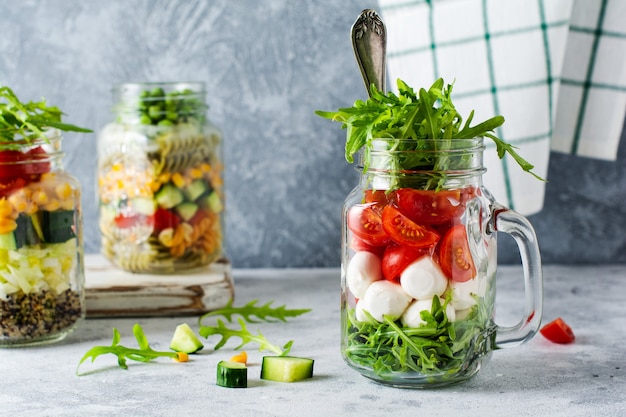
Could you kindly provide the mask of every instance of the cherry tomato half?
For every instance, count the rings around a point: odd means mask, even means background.
[[[575,336],[570,326],[566,324],[564,320],[560,317],[547,324],[540,329],[540,333],[547,339],[555,343],[566,344],[574,342]]]
[[[463,224],[453,226],[449,229],[441,240],[438,251],[440,267],[446,276],[450,279],[457,282],[465,282],[475,277],[476,273],[476,269],[469,249],[467,233]]]
[[[360,238],[368,244],[374,246],[384,245],[388,239],[383,229],[381,216],[375,208],[376,203],[367,203],[352,206],[348,213],[347,226],[356,236]]]
[[[402,213],[418,224],[433,225],[437,225],[449,223],[463,214],[465,207],[462,203],[462,195],[460,189],[454,190],[445,190],[437,191],[403,188],[395,192],[397,206]]]
[[[389,237],[399,245],[406,245],[415,248],[427,248],[432,246],[437,243],[439,237],[436,233],[425,226],[421,226],[410,219],[400,212],[397,208],[392,205],[388,205],[383,209],[382,218],[383,226],[384,230]]]
[[[391,281],[399,283],[401,274],[407,266],[428,253],[428,251],[423,249],[418,249],[403,245],[391,245],[386,248],[382,258],[382,272],[385,279]]]

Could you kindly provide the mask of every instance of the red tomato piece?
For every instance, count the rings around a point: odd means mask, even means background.
[[[7,197],[17,190],[23,188],[27,184],[27,180],[23,177],[15,178],[3,178],[1,172],[0,175],[0,197]],[[2,170],[2,165],[0,165],[0,171]]]
[[[381,215],[375,209],[375,203],[367,203],[365,204],[359,204],[351,207],[348,213],[347,225],[354,235],[360,238],[368,244],[374,246],[385,245],[388,239],[382,226],[382,222]]]
[[[575,336],[570,326],[566,324],[564,320],[560,317],[547,324],[540,329],[540,333],[548,340],[555,343],[566,344],[574,342]]]
[[[366,251],[371,252],[381,257],[385,250],[385,246],[374,246],[369,244],[362,239],[356,236],[352,236],[352,238],[350,242],[350,246],[353,250],[357,252],[362,251]]]
[[[153,223],[153,217],[140,214],[132,213],[134,214],[127,214],[121,213],[115,217],[114,222],[117,228],[123,229],[130,228],[139,224]]]
[[[382,210],[383,207],[388,204],[388,196],[386,190],[376,190],[366,189],[364,195],[364,201],[367,203],[375,203],[377,207],[378,207]]]
[[[440,266],[445,275],[450,279],[457,282],[464,282],[474,278],[476,274],[476,270],[469,248],[467,233],[463,224],[452,226],[440,241],[438,253]]]
[[[396,203],[400,211],[405,215],[418,224],[435,225],[450,223],[464,213],[465,206],[462,202],[461,189],[435,191],[404,188],[396,191]]]
[[[0,178],[15,178],[42,174],[50,171],[50,162],[46,160],[48,156],[43,148],[40,146],[31,149],[25,153],[17,150],[10,150],[0,151]],[[29,163],[20,163],[25,161],[29,161]]]
[[[168,228],[176,228],[180,224],[181,218],[177,214],[172,211],[159,207],[156,211],[154,215],[154,230],[157,234],[161,231]]]
[[[418,249],[403,245],[391,245],[386,248],[382,258],[382,272],[385,279],[398,283],[399,283],[401,274],[405,268],[419,258],[427,254],[429,251],[422,249]]]
[[[415,248],[427,248],[433,246],[439,240],[439,236],[433,231],[427,227],[419,225],[400,212],[397,208],[392,205],[388,205],[383,209],[382,220],[384,231],[393,241],[400,245],[406,245]]]

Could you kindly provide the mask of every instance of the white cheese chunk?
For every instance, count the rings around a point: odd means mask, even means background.
[[[402,315],[401,320],[404,326],[409,327],[419,327],[426,323],[421,317],[420,313],[425,310],[430,312],[432,308],[432,299],[428,299],[416,300],[412,302]],[[446,307],[446,314],[450,322],[455,321],[455,310],[449,303]],[[441,304],[443,305],[445,299],[440,299]]]
[[[485,276],[479,274],[473,279],[463,282],[450,281],[449,285],[452,292],[452,298],[451,303],[456,310],[464,310],[469,308],[476,304],[476,296],[480,297],[484,296],[486,287],[486,280]]]
[[[357,315],[359,308],[366,311],[375,319],[381,323],[383,320],[383,315],[387,315],[394,319],[401,316],[411,301],[411,297],[403,291],[400,285],[386,280],[381,280],[373,283],[369,286],[364,296],[357,305]]]
[[[358,251],[352,258],[349,263],[346,273],[346,283],[349,289],[356,298],[362,298],[370,285],[370,284],[383,278],[380,258],[376,255],[367,251]]]
[[[441,296],[447,288],[448,280],[439,267],[430,256],[424,256],[414,262],[404,269],[401,275],[400,280],[401,285],[405,292],[414,298],[419,300],[424,299],[432,299],[433,295]]]

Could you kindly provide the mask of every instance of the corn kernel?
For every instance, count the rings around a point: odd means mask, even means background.
[[[44,210],[49,211],[54,211],[59,209],[60,208],[60,204],[58,200],[57,199],[53,199],[44,205],[43,206]]]
[[[1,218],[0,219],[0,234],[3,234],[8,233],[14,231],[17,227],[17,222],[9,218],[5,218],[3,217]]]
[[[48,200],[48,195],[42,190],[41,190],[34,192],[32,198],[33,202],[39,205],[43,205],[47,203],[49,199]]]
[[[204,164],[201,164],[200,169],[204,172],[210,172],[211,170],[211,165],[206,163],[202,163]]]
[[[24,212],[28,206],[28,201],[24,196],[23,194],[19,193],[14,193],[9,197],[9,201],[11,204],[14,210],[18,212]]]
[[[13,209],[11,203],[7,200],[3,198],[4,199],[0,199],[0,217],[8,217],[11,213]]]
[[[38,205],[33,202],[34,201],[29,201],[26,206],[25,210],[23,210],[25,214],[31,215],[37,212],[38,210]]]
[[[171,180],[176,186],[180,188],[184,187],[185,183],[185,181],[183,177],[180,173],[177,172],[172,175]]]
[[[57,197],[61,199],[65,199],[69,198],[72,194],[72,187],[67,183],[64,183],[60,184],[55,187],[55,191],[57,195]]]
[[[202,178],[203,174],[202,170],[198,168],[192,168],[190,171],[190,177],[193,179],[198,179]]]

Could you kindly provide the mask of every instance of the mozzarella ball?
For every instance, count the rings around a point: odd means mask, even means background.
[[[400,285],[384,280],[380,280],[372,283],[368,288],[363,298],[359,300],[358,306],[369,313],[375,319],[381,323],[383,320],[383,315],[387,315],[394,319],[400,317],[411,301],[411,297],[403,291]]]
[[[362,300],[359,300],[356,305],[355,310],[355,317],[357,321],[364,322],[368,321],[368,318],[363,309],[363,304]]]
[[[349,263],[346,273],[346,283],[349,289],[356,298],[362,298],[370,284],[383,278],[380,258],[376,255],[367,251],[358,251],[352,258]]]
[[[452,292],[452,298],[451,303],[456,310],[464,310],[469,308],[476,304],[476,297],[480,297],[484,296],[486,287],[486,278],[482,275],[477,275],[475,278],[464,282],[460,282],[450,281],[449,285]]]
[[[421,319],[420,313],[425,310],[429,312],[432,310],[433,299],[428,299],[416,300],[412,302],[402,315],[401,320],[404,326],[409,327],[419,327],[427,322]],[[449,303],[446,307],[446,313],[449,321],[451,322],[455,321],[455,310]],[[440,299],[442,306],[445,300]]]
[[[400,277],[400,283],[405,292],[414,298],[419,300],[424,299],[432,299],[434,295],[441,296],[445,291],[448,284],[448,280],[439,267],[430,256],[424,256],[414,262],[404,269]]]

